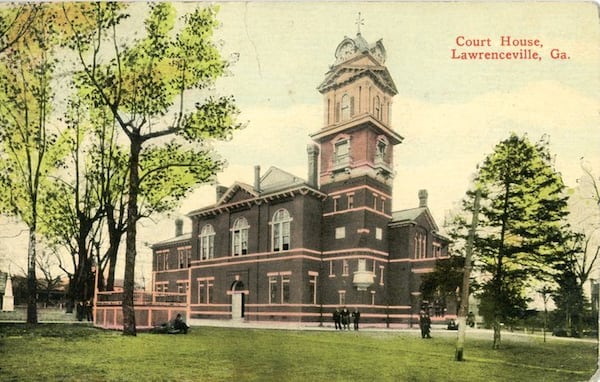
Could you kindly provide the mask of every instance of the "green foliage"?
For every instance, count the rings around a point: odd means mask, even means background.
[[[461,256],[451,256],[451,257],[437,260],[434,271],[423,276],[420,288],[424,299],[432,300],[437,293],[446,296],[451,295],[453,296],[458,288],[462,287],[463,279],[463,269],[465,261],[465,258]]]
[[[560,175],[554,168],[547,141],[541,140],[534,145],[527,138],[512,134],[509,138],[499,143],[491,154],[487,156],[476,173],[475,186],[481,193],[481,206],[478,227],[474,243],[474,257],[476,269],[480,274],[479,293],[481,300],[481,312],[488,323],[510,322],[519,317],[526,307],[527,299],[523,289],[534,280],[548,279],[555,272],[553,265],[557,258],[564,255],[564,238],[565,232],[564,219],[567,214],[567,195]],[[466,219],[456,217],[451,228],[451,235],[460,245],[466,237]],[[469,191],[462,205],[466,213],[472,210],[474,191]]]
[[[82,16],[65,11],[65,17],[71,29],[74,41],[68,45],[77,51],[81,69],[76,78],[81,97],[91,100],[90,106],[109,109],[116,123],[129,140],[126,180],[122,194],[127,196],[127,231],[124,286],[124,333],[135,334],[135,322],[133,310],[133,282],[136,251],[136,223],[146,213],[160,212],[173,208],[196,184],[212,180],[223,165],[207,148],[206,140],[227,138],[241,126],[234,121],[238,112],[232,97],[216,97],[208,91],[223,73],[227,65],[211,40],[213,31],[217,27],[216,7],[197,8],[182,18],[183,26],[177,32],[173,6],[168,3],[151,3],[144,23],[145,33],[142,37],[123,42],[123,28],[117,25],[125,18],[125,9],[117,9],[113,4],[79,8]],[[79,19],[94,20],[91,24],[81,23]],[[198,148],[184,147],[185,140]],[[189,96],[196,101],[191,109]],[[167,115],[174,115],[172,122],[167,120]],[[116,210],[111,204],[107,209]]]

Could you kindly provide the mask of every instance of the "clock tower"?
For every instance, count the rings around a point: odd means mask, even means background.
[[[390,188],[393,176],[393,147],[404,139],[391,128],[391,114],[392,98],[398,91],[385,65],[386,51],[380,39],[372,45],[366,42],[359,31],[355,38],[344,37],[335,50],[335,61],[318,88],[324,99],[324,127],[311,137],[320,145],[321,153],[320,182],[322,186],[360,176],[368,176]]]
[[[341,304],[384,304],[385,288],[384,279],[389,258],[388,225],[392,218],[393,147],[402,142],[403,138],[391,128],[392,97],[398,92],[385,64],[386,52],[381,39],[370,45],[362,36],[359,30],[355,38],[344,37],[335,50],[335,61],[326,74],[324,80],[317,88],[323,96],[325,114],[322,128],[310,136],[319,145],[320,159],[319,176],[320,190],[328,196],[323,205],[322,255],[329,268],[329,276],[323,286],[340,294],[324,297],[328,303]]]

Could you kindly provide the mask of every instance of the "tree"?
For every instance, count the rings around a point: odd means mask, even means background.
[[[28,296],[27,323],[37,324],[36,290],[36,248],[38,236],[39,210],[40,204],[49,183],[51,174],[59,167],[66,152],[64,140],[58,132],[52,130],[49,125],[54,95],[51,88],[51,81],[56,65],[54,54],[57,43],[57,32],[54,22],[56,16],[54,7],[49,4],[40,5],[37,16],[30,26],[27,34],[17,41],[7,50],[0,64],[0,85],[4,91],[0,95],[0,123],[3,127],[0,136],[1,147],[0,156],[0,182],[4,188],[1,192],[1,206],[5,212],[19,216],[29,228],[28,262]]]
[[[51,292],[61,285],[62,279],[60,275],[54,275],[55,261],[55,255],[47,251],[42,251],[41,255],[37,257],[37,267],[42,272],[43,278],[40,283],[40,289],[45,291],[46,299],[45,303],[50,305],[50,300]]]
[[[570,190],[569,207],[569,231],[565,239],[563,256],[557,257],[554,266],[556,270],[554,279],[558,286],[552,297],[557,305],[558,317],[562,318],[561,323],[571,335],[577,335],[581,332],[582,318],[585,312],[586,302],[584,292],[584,285],[588,280],[591,273],[596,267],[600,253],[600,212],[598,208],[599,192],[595,176],[587,164],[582,162],[583,175],[577,182],[577,187]]]
[[[457,290],[461,288],[463,283],[463,270],[465,258],[461,256],[454,255],[447,258],[437,259],[434,271],[423,276],[420,288],[422,295],[425,300],[433,301],[437,299],[441,300],[444,306],[447,297],[449,296],[454,299],[456,306],[457,298]]]
[[[511,134],[509,138],[496,145],[494,152],[487,156],[476,174],[475,187],[481,189],[481,211],[478,229],[474,244],[474,255],[476,267],[481,276],[479,282],[480,312],[494,330],[493,348],[499,348],[501,339],[501,323],[510,323],[521,315],[526,307],[528,299],[525,293],[525,286],[534,279],[542,279],[551,273],[551,264],[563,242],[563,219],[567,214],[567,198],[560,174],[554,170],[546,139],[533,144],[527,138]],[[464,210],[469,210],[473,204],[474,191],[469,191],[463,205]],[[454,228],[461,238],[465,238],[466,227],[460,226]]]
[[[235,122],[237,111],[233,97],[212,97],[208,91],[218,78],[225,74],[227,62],[221,58],[217,48],[211,40],[213,31],[217,26],[216,7],[199,8],[183,17],[183,26],[179,31],[175,31],[175,16],[172,6],[167,3],[149,4],[149,14],[145,21],[145,36],[128,44],[119,40],[119,33],[128,33],[118,25],[127,16],[123,11],[123,6],[115,3],[96,3],[79,7],[80,17],[65,8],[65,15],[72,30],[72,48],[79,54],[81,69],[80,79],[88,88],[90,93],[95,93],[99,102],[110,109],[116,122],[128,140],[128,160],[126,240],[123,311],[124,322],[123,334],[136,335],[133,300],[136,251],[136,224],[140,217],[139,204],[144,181],[151,186],[152,180],[168,173],[170,168],[182,168],[186,176],[197,183],[209,181],[223,165],[214,155],[204,142],[209,139],[227,139],[240,125]],[[100,53],[102,43],[107,41],[112,50],[112,58],[102,61]],[[191,190],[174,184],[170,191],[179,190],[175,200]],[[147,188],[150,198],[162,191],[153,188]],[[141,167],[145,160],[151,162],[154,166],[149,169]],[[170,122],[166,120],[169,113],[175,114]],[[188,97],[192,97],[197,101],[191,106]],[[93,29],[89,24],[81,25],[89,20],[93,23]],[[102,56],[109,54],[105,49]]]
[[[32,4],[23,4],[15,6],[14,4],[10,6],[3,5],[0,9],[0,54],[14,45],[24,36],[28,33],[29,28],[35,19],[41,7],[40,5]]]

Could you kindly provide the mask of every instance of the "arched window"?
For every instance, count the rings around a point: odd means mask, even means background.
[[[273,251],[284,251],[290,249],[290,224],[292,220],[289,213],[286,209],[278,209],[273,216],[272,225],[272,235]]]
[[[376,96],[374,99],[374,115],[377,119],[381,120],[381,102],[379,96]]]
[[[202,229],[200,235],[200,256],[201,260],[211,259],[214,258],[214,242],[215,232],[213,226],[207,223]]]
[[[351,98],[348,94],[344,94],[342,97],[341,106],[341,116],[342,121],[344,121],[350,119],[352,113],[351,102]]]
[[[247,220],[242,217],[235,220],[232,229],[232,255],[235,256],[247,254],[248,248],[248,232],[249,226]]]

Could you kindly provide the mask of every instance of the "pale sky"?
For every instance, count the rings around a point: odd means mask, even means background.
[[[334,59],[334,51],[345,36],[354,37],[357,31],[356,21],[359,11],[364,21],[361,34],[370,44],[381,38],[387,52],[386,65],[400,93],[394,98],[391,127],[406,139],[395,148],[394,210],[416,207],[418,189],[428,189],[430,210],[441,227],[445,216],[464,195],[476,166],[493,150],[493,146],[513,132],[528,135],[534,142],[544,135],[550,136],[550,150],[556,157],[556,166],[568,186],[575,186],[575,179],[581,176],[580,158],[584,156],[596,171],[600,170],[600,29],[597,6],[590,2],[475,3],[471,2],[408,3],[398,2],[228,2],[222,4],[217,18],[223,23],[216,36],[223,41],[222,52],[225,56],[239,54],[239,59],[231,69],[231,76],[216,83],[218,93],[235,95],[246,129],[235,134],[232,141],[214,145],[229,165],[217,180],[227,187],[237,180],[253,184],[253,165],[260,165],[263,173],[271,166],[276,166],[303,178],[307,176],[306,144],[310,142],[309,134],[316,132],[323,126],[323,96],[316,90]],[[164,240],[174,235],[173,217],[183,217],[188,211],[215,203],[214,187],[202,186],[188,198],[172,216],[143,222],[140,228],[140,243]],[[529,48],[539,53],[543,60],[464,61],[452,59],[452,49],[462,52],[503,52],[520,50],[500,46],[501,36],[532,40],[539,39],[542,46]],[[137,270],[149,276],[151,268],[151,251],[140,244]],[[479,40],[491,39],[490,47],[461,47],[456,45],[457,36]],[[564,52],[569,59],[553,60],[550,56],[552,48]],[[194,3],[179,3],[178,8],[193,7]],[[192,228],[186,219],[184,230]]]

